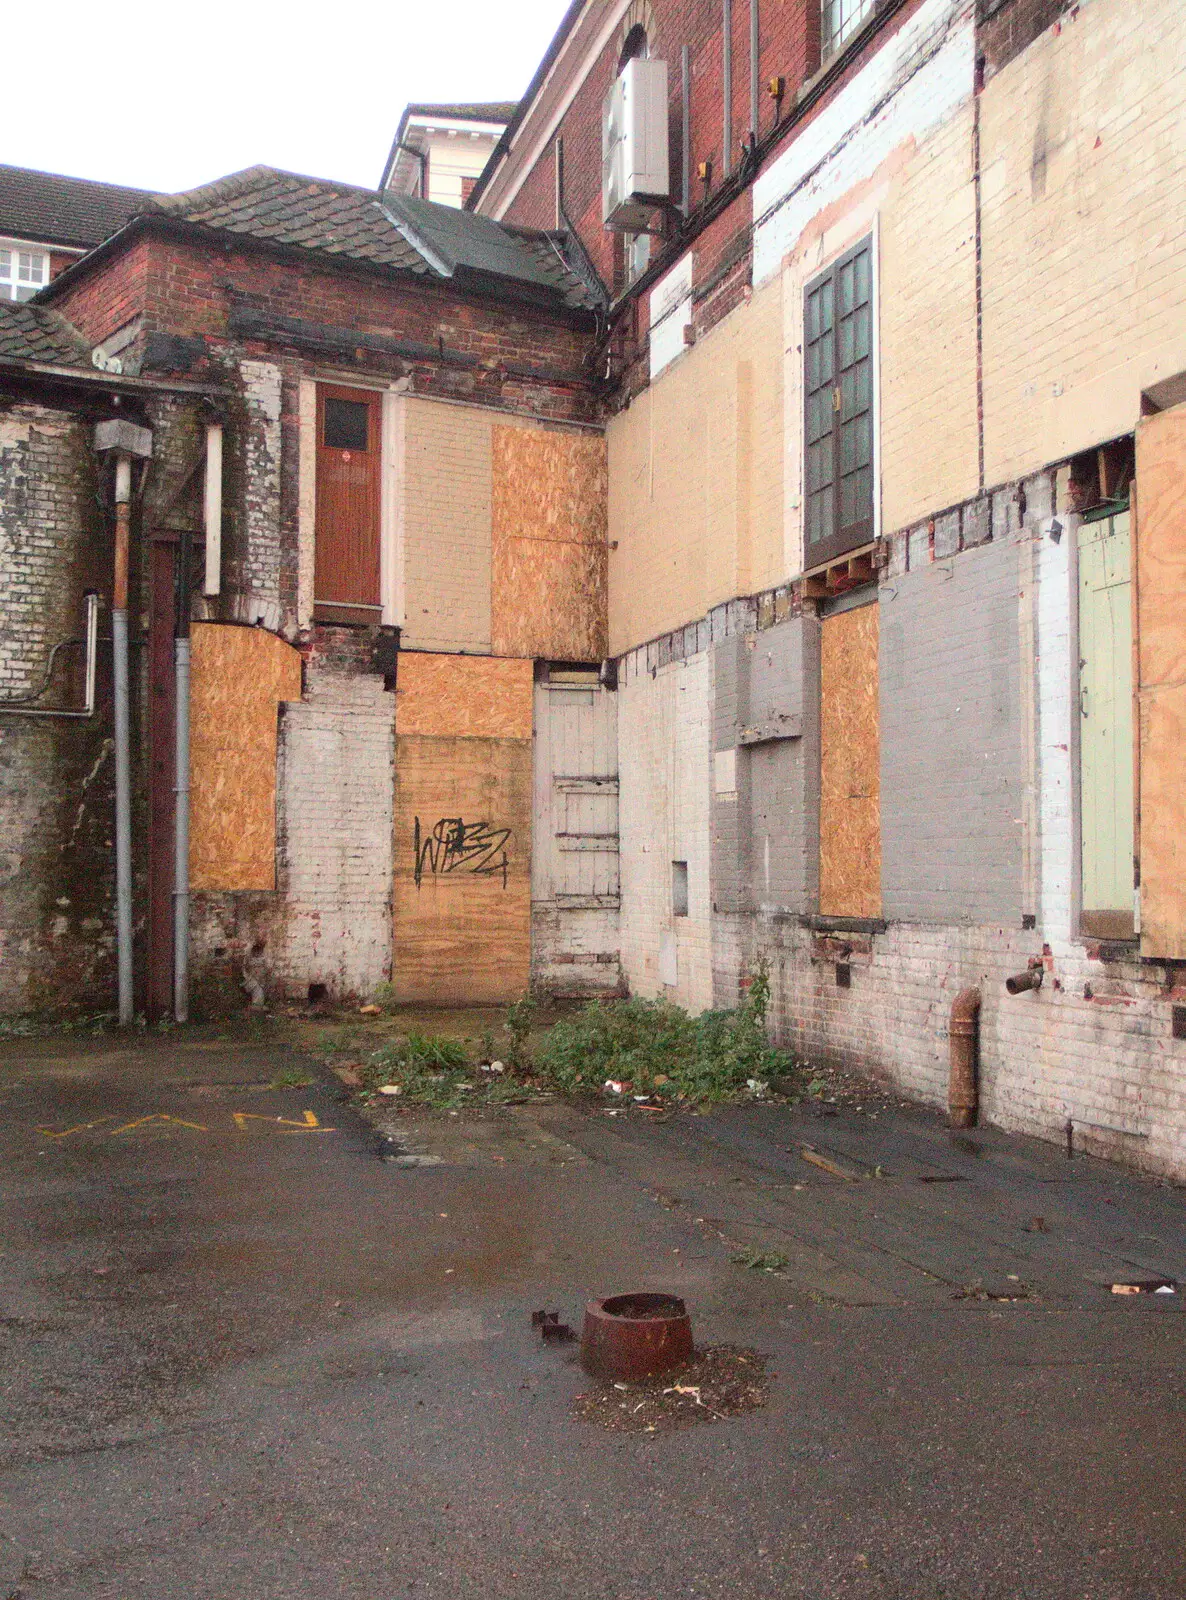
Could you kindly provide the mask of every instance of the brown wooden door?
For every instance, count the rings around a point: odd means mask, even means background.
[[[317,408],[316,543],[314,616],[321,621],[378,624],[381,619],[380,582],[380,504],[381,394],[333,385],[319,385]]]

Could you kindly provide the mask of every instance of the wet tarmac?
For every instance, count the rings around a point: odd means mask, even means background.
[[[516,1110],[493,1122],[401,1117],[376,1130],[344,1102],[336,1083],[289,1051],[196,1035],[116,1044],[110,1039],[9,1040],[0,1050],[0,1595],[8,1600],[226,1600],[544,1597],[925,1600],[1167,1600],[1186,1592],[1182,1295],[1112,1295],[1112,1282],[1186,1281],[1186,1211],[1179,1191],[985,1130],[961,1139],[924,1112],[744,1107],[657,1123],[554,1105]],[[587,1297],[632,1288],[669,1289],[688,1300],[700,1341],[757,1347],[776,1374],[764,1409],[687,1432],[653,1436],[606,1433],[574,1415],[573,1398],[588,1385],[568,1348],[541,1346],[529,1313],[545,1304],[576,1322]],[[745,1251],[784,1262],[775,1274],[734,1264]]]

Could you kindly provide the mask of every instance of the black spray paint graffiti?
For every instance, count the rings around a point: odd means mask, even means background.
[[[426,835],[422,830],[420,818],[416,816],[414,825],[415,881],[419,888],[424,874],[439,875],[462,871],[483,876],[501,876],[503,887],[507,886],[509,859],[508,847],[513,837],[510,828],[494,828],[487,822],[465,823],[462,818],[444,818],[439,820]]]

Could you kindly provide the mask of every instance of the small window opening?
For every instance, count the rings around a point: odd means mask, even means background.
[[[1075,456],[1070,463],[1069,510],[1091,520],[1116,514],[1128,508],[1132,481],[1135,475],[1135,448],[1133,436],[1127,436]]]
[[[365,452],[368,448],[368,424],[370,407],[365,403],[327,397],[324,402],[324,444],[326,448],[342,449]]]
[[[672,905],[673,915],[677,917],[686,917],[689,913],[689,892],[688,865],[686,861],[672,861]]]
[[[875,9],[875,0],[822,0],[821,25],[821,58],[826,61],[840,49],[863,25],[872,15]]]

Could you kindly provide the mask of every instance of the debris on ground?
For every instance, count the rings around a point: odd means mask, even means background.
[[[335,1065],[332,1070],[342,1083],[348,1087],[358,1089],[363,1087],[363,1081],[357,1064]]]
[[[1176,1293],[1176,1281],[1166,1278],[1135,1278],[1130,1280],[1119,1281],[1111,1283],[1111,1292],[1115,1295],[1129,1295],[1152,1294],[1171,1295]]]
[[[383,1014],[382,1010],[378,1005],[372,1004],[365,1004],[359,1008],[359,1015],[367,1017],[378,1017]]]
[[[696,1350],[688,1362],[670,1372],[637,1382],[600,1384],[576,1396],[574,1407],[577,1417],[612,1431],[636,1433],[674,1432],[701,1422],[714,1422],[756,1410],[767,1401],[769,1383],[765,1357],[752,1348],[723,1345]]]
[[[968,1300],[980,1302],[1003,1303],[1013,1303],[1032,1300],[1037,1298],[1031,1287],[1017,1278],[1006,1291],[991,1291],[979,1282],[956,1289],[950,1297],[954,1300]]]
[[[540,1309],[532,1313],[531,1325],[539,1330],[544,1343],[563,1343],[576,1341],[577,1336],[570,1324],[560,1322],[560,1313]]]
[[[774,1251],[762,1252],[750,1247],[731,1257],[732,1262],[749,1270],[776,1273],[784,1272],[788,1264],[788,1256]]]

